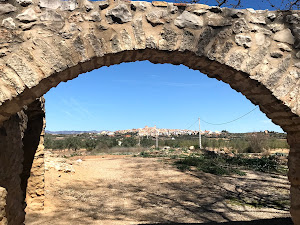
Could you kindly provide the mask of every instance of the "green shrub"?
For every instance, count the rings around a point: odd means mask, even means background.
[[[182,159],[176,161],[175,164],[179,170],[188,170],[192,167],[196,167],[199,170],[208,173],[219,175],[225,175],[236,174],[242,176],[246,174],[240,169],[246,169],[269,173],[272,172],[276,172],[280,173],[281,171],[279,163],[275,156],[271,156],[259,158],[245,158],[238,155],[234,157],[229,157],[225,155],[218,155],[209,151],[208,153],[198,156],[194,156],[186,157]]]

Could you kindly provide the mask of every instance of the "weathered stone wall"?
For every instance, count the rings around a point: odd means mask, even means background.
[[[9,224],[22,224],[24,220],[25,216],[24,210],[25,206],[24,202],[23,193],[20,186],[21,182],[20,174],[22,173],[23,151],[22,140],[27,124],[27,118],[24,112],[19,112],[18,114],[13,116],[7,121],[6,120],[0,130],[0,187],[4,187],[8,192],[7,196],[6,207],[6,216]]]
[[[7,225],[6,212],[5,208],[6,204],[6,200],[7,192],[5,188],[0,187],[0,225]]]
[[[288,172],[289,179],[291,183],[291,207],[290,211],[293,216],[293,220],[296,225],[300,224],[300,132],[293,132],[288,133],[288,142],[290,146],[289,163],[289,174]]]
[[[29,175],[33,159],[40,140],[40,135],[42,134],[44,126],[43,125],[44,117],[43,104],[38,100],[28,106],[25,106],[23,110],[13,116],[8,120],[4,122],[0,129],[0,220],[4,225],[6,219],[1,217],[5,212],[8,224],[15,225],[23,224],[25,218],[25,214],[24,210],[26,206],[25,199],[25,189]],[[43,167],[43,163],[39,161],[40,167],[36,167],[33,173],[39,175],[36,182],[40,183],[38,187],[34,187],[34,182],[29,182],[29,192],[33,193],[37,190],[43,189]],[[43,195],[43,190],[39,191],[41,198]],[[7,194],[6,193],[2,188],[6,188]],[[35,139],[29,140],[30,136]],[[2,209],[5,204],[5,210]],[[6,203],[4,200],[6,196]],[[35,178],[33,175],[33,181]],[[36,173],[39,169],[40,171]]]
[[[41,97],[40,101],[36,101],[27,107],[24,111],[28,117],[27,128],[24,135],[23,140],[24,161],[23,162],[23,171],[21,175],[21,187],[23,192],[24,198],[26,198],[27,209],[34,210],[39,210],[43,209],[44,203],[44,175],[45,171],[44,162],[44,144],[45,120],[45,114],[44,99]]]
[[[85,0],[0,0],[0,121],[10,135],[17,132],[11,139],[1,136],[0,140],[8,140],[0,142],[0,150],[12,148],[15,154],[23,155],[19,145],[23,137],[21,122],[23,113],[16,114],[23,106],[31,103],[61,82],[75,78],[80,74],[104,66],[108,66],[124,62],[131,62],[139,60],[148,60],[154,63],[162,63],[183,64],[229,84],[234,89],[240,92],[256,105],[276,124],[280,125],[288,134],[288,140],[292,148],[289,163],[290,168],[289,177],[291,184],[291,211],[295,224],[300,225],[300,190],[299,180],[300,162],[299,158],[300,150],[300,100],[299,96],[300,70],[300,11],[280,11],[272,12],[265,10],[256,11],[251,9],[242,10],[214,7],[198,4],[155,2],[106,1],[92,2]],[[19,194],[13,195],[14,189],[5,187],[0,180],[0,185],[8,189],[7,218],[11,224],[17,225],[19,221],[11,222],[12,201],[19,202]],[[18,173],[21,169],[22,156],[16,156],[15,162],[5,161],[7,153],[0,154],[0,163],[3,159],[8,167],[13,162]],[[5,180],[7,169],[0,169],[0,178]],[[36,133],[36,144],[41,141]],[[8,179],[12,184],[20,181]],[[32,160],[33,149],[28,154]],[[22,179],[24,190],[26,182]],[[11,195],[16,197],[13,201]]]

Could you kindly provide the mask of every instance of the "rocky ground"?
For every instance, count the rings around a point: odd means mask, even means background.
[[[289,213],[286,203],[289,191],[289,184],[287,178],[283,176],[266,174],[254,172],[247,172],[247,176],[217,176],[197,171],[181,172],[161,158],[145,158],[117,155],[87,156],[67,159],[48,153],[46,159],[46,195],[45,210],[41,212],[27,212],[26,225],[53,224],[57,225],[72,224],[95,224],[112,225],[143,224],[160,224],[176,222],[186,224],[196,223],[208,225],[231,221],[230,224],[286,224],[290,224]],[[233,221],[253,221],[251,222],[231,222]]]

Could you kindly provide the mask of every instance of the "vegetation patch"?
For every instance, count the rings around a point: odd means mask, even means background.
[[[288,199],[280,199],[282,198],[275,199],[271,199],[261,198],[259,199],[243,197],[239,197],[228,196],[226,199],[228,203],[234,205],[247,206],[255,208],[273,208],[279,210],[283,210],[288,211],[290,206],[290,200]]]
[[[190,167],[195,167],[199,170],[204,172],[213,174],[218,175],[226,175],[235,174],[243,176],[247,174],[241,170],[245,169],[268,173],[277,173],[281,174],[287,172],[282,167],[276,156],[264,156],[260,158],[249,158],[238,155],[231,157],[227,155],[222,155],[210,153],[206,153],[198,156],[189,156],[182,159],[176,161],[175,164],[177,168],[183,171],[192,169]]]

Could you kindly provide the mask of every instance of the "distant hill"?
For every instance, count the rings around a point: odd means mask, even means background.
[[[46,130],[45,132],[49,134],[75,134],[90,133],[98,133],[102,131],[91,130],[93,131],[50,131]]]

